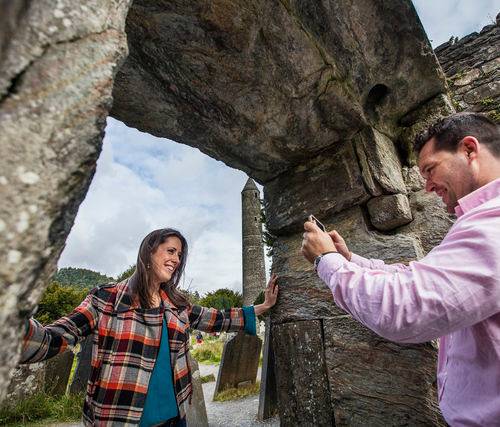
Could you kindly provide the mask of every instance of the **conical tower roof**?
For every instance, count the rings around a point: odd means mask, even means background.
[[[258,192],[258,189],[253,179],[252,178],[248,178],[248,179],[242,191],[242,192],[245,191],[251,190],[253,191],[257,190]]]

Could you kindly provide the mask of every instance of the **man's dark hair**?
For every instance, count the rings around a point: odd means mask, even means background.
[[[460,141],[467,136],[474,136],[481,144],[485,144],[495,157],[500,157],[500,130],[498,125],[484,114],[469,112],[462,112],[453,114],[439,120],[415,138],[414,147],[417,154],[419,154],[426,142],[433,138],[436,140],[435,149],[453,152],[457,150]]]

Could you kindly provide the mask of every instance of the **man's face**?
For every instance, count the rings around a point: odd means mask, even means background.
[[[435,139],[431,138],[424,146],[419,155],[419,159],[418,163],[420,171],[426,182],[426,190],[430,192],[433,191],[442,199],[446,206],[449,213],[454,213],[459,199],[473,191],[474,187],[474,180],[472,172],[465,148],[460,143],[456,152],[452,152],[441,150],[435,150]]]

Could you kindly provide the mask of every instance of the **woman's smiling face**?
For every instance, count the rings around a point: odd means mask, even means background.
[[[151,260],[153,275],[153,281],[156,283],[161,283],[168,282],[172,277],[180,262],[182,254],[182,244],[180,239],[174,235],[166,239],[164,243],[160,244],[156,250],[151,256]]]

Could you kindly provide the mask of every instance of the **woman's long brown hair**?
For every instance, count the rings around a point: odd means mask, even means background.
[[[173,304],[181,310],[189,305],[189,301],[185,295],[177,289],[180,279],[184,271],[188,253],[188,248],[187,241],[180,232],[174,229],[166,228],[153,231],[144,238],[140,246],[137,259],[136,270],[129,280],[128,285],[133,297],[138,300],[142,308],[151,308],[151,304],[153,289],[152,282],[153,278],[151,266],[151,256],[158,248],[163,243],[170,237],[178,237],[182,245],[180,261],[174,273],[169,281],[160,285],[166,292]]]

